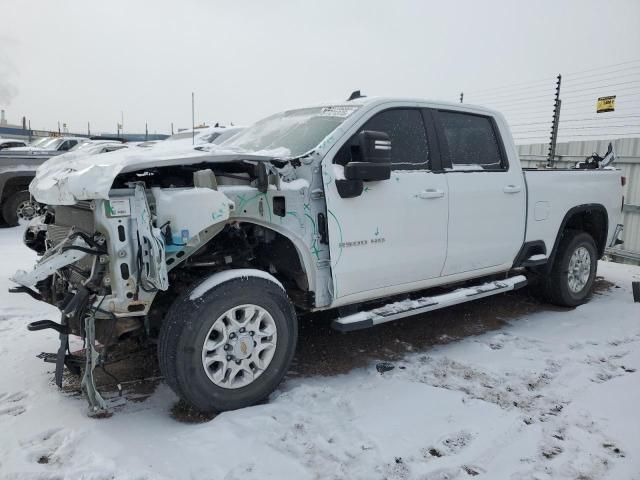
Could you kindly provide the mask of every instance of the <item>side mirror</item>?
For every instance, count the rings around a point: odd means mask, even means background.
[[[346,180],[376,181],[389,179],[391,171],[391,150],[392,146],[389,137],[386,133],[377,131],[365,131],[358,133],[358,146],[352,160],[345,167],[344,171]]]

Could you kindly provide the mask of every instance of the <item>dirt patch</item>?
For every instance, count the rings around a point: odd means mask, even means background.
[[[561,311],[565,309],[543,303],[526,288],[520,290],[478,300],[381,325],[368,329],[346,333],[337,332],[330,327],[332,317],[323,313],[311,315],[301,318],[297,352],[288,377],[294,377],[314,375],[332,375],[346,373],[352,369],[366,366],[372,361],[394,361],[409,352],[423,352],[432,347],[501,328],[508,321],[512,321],[535,312],[552,310]],[[607,281],[597,280],[596,291],[601,292],[609,288]]]
[[[218,415],[214,414],[204,414],[196,410],[185,402],[181,400],[175,403],[171,410],[171,416],[176,420],[182,423],[202,423],[210,421]]]

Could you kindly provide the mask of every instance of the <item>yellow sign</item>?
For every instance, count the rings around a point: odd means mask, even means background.
[[[597,101],[596,109],[597,113],[610,112],[615,110],[615,102],[616,96],[607,96],[605,97],[599,97]]]

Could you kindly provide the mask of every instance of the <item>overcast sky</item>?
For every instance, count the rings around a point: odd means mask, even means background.
[[[192,90],[196,95],[196,121],[250,123],[279,110],[323,101],[345,99],[354,88],[373,96],[413,96],[456,101],[461,90],[472,91],[548,78],[562,72],[573,72],[640,59],[640,1],[399,1],[221,1],[189,0],[173,1],[5,0],[0,7],[0,107],[6,110],[9,122],[17,123],[24,114],[35,128],[56,129],[57,121],[66,122],[71,131],[85,131],[89,120],[94,131],[114,131],[123,111],[126,132],[143,132],[146,120],[151,132],[166,133],[173,121],[177,129],[191,124],[190,102]]]

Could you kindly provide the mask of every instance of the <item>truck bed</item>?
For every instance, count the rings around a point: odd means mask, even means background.
[[[616,212],[621,211],[622,203],[622,197],[611,192],[621,192],[621,171],[616,169],[608,168],[604,169],[583,170],[579,169],[523,169],[528,194],[527,209],[527,223],[525,241],[530,242],[541,240],[545,242],[547,253],[553,249],[553,245],[546,244],[556,238],[566,215],[571,209],[594,207],[600,205],[605,208],[607,212]],[[618,219],[609,218],[607,229],[607,244],[611,241]]]

